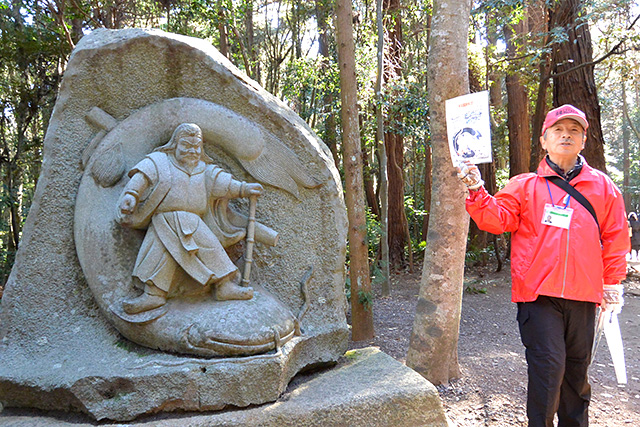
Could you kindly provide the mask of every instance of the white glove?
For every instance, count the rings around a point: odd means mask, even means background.
[[[624,305],[623,290],[623,284],[603,284],[603,299],[601,305],[602,309],[606,311],[610,311],[616,314],[621,313],[622,307]]]
[[[466,185],[469,190],[476,190],[485,184],[483,180],[482,180],[480,172],[476,165],[469,164],[462,162],[461,161],[457,169],[458,171],[457,177]]]

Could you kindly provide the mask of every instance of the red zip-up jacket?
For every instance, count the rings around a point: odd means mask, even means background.
[[[569,206],[573,211],[570,225],[568,229],[542,224],[543,215],[546,203],[564,207],[568,196],[566,192],[547,180],[545,176],[557,175],[543,158],[536,173],[526,173],[513,177],[504,188],[493,197],[482,187],[477,191],[471,191],[466,201],[466,209],[480,229],[496,234],[512,231],[511,256],[512,286],[512,302],[528,302],[536,300],[538,294],[572,300],[602,303],[603,284],[617,284],[626,277],[626,256],[630,248],[625,208],[621,193],[607,175],[589,166],[583,159],[582,171],[569,182],[592,204],[600,225],[600,237],[597,225],[589,211],[573,198],[569,198]]]

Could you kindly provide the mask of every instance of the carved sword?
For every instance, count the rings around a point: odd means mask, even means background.
[[[255,222],[257,202],[257,196],[252,194],[249,198],[249,213],[246,240],[246,248],[244,270],[242,281],[242,286],[248,286],[250,277],[251,268],[253,260],[253,251],[255,240]]]

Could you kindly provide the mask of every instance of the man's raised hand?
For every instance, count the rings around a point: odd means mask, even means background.
[[[458,165],[457,169],[458,173],[457,175],[460,180],[466,185],[469,190],[476,190],[484,185],[479,169],[475,165],[468,161],[463,161]]]

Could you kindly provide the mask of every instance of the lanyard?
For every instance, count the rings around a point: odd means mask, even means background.
[[[554,207],[556,205],[553,200],[550,189],[548,180],[546,180],[545,179],[548,190],[551,201]],[[569,205],[570,200],[571,196],[569,193],[567,199],[565,206],[561,209],[566,209]]]

